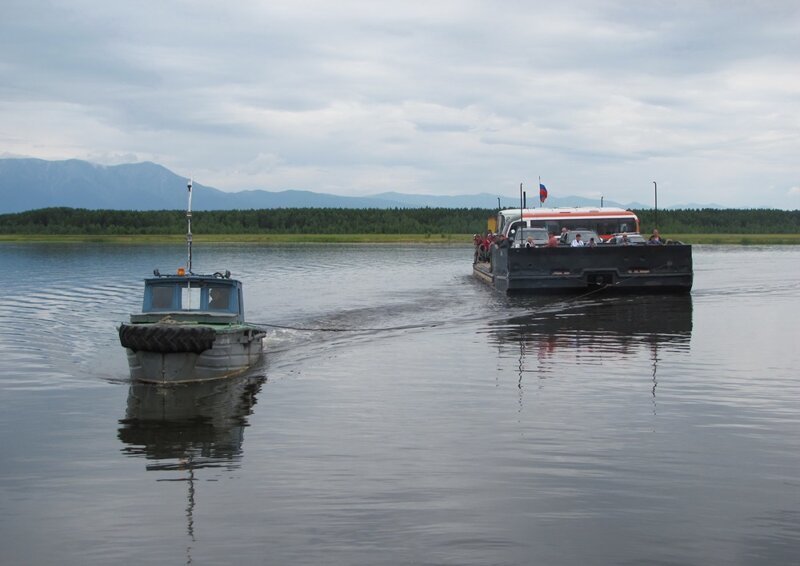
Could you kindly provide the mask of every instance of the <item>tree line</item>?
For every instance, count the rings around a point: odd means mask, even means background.
[[[279,208],[275,209],[198,211],[192,213],[193,232],[201,234],[427,234],[469,234],[486,232],[488,219],[496,214],[496,210],[476,208],[404,208],[382,209],[308,208]],[[0,234],[63,235],[133,235],[184,234],[187,228],[185,211],[169,210],[153,211],[101,210],[66,208],[47,208],[0,215]],[[663,210],[655,210],[634,210],[640,219],[642,232],[648,232],[657,225],[662,233],[687,234],[721,233],[742,234],[784,234],[800,232],[800,210],[789,211],[772,209],[697,209]]]

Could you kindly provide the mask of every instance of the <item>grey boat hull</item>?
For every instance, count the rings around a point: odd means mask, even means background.
[[[197,348],[197,339],[189,339],[190,346],[179,345],[172,348],[163,346],[167,341],[158,341],[158,333],[163,330],[165,336],[171,337],[180,332],[180,328],[173,324],[164,325],[151,324],[147,325],[121,325],[120,336],[127,355],[131,378],[140,382],[164,384],[186,383],[213,380],[230,377],[240,374],[259,362],[263,355],[263,343],[264,332],[259,329],[245,325],[235,325],[213,330],[213,340],[210,347],[205,349]],[[150,333],[147,340],[129,339],[130,329],[139,327]],[[197,331],[196,326],[187,326],[187,331]],[[158,347],[148,346],[157,343]]]

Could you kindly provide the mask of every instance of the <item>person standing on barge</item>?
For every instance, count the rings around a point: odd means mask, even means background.
[[[647,243],[651,245],[663,245],[663,241],[660,237],[659,232],[657,229],[653,229],[652,233]]]

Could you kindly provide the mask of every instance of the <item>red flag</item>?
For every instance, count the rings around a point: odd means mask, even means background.
[[[540,203],[544,203],[547,198],[548,194],[547,190],[544,184],[540,183],[539,187],[539,191]]]

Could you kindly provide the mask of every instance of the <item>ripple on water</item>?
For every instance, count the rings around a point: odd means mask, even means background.
[[[3,543],[39,530],[49,534],[25,551],[58,556],[92,531],[94,554],[81,553],[72,563],[106,563],[102,558],[134,556],[148,562],[176,562],[190,546],[196,563],[261,562],[266,551],[275,563],[565,564],[626,563],[703,564],[742,556],[753,562],[790,563],[797,550],[800,385],[797,378],[798,250],[695,248],[696,291],[687,297],[505,297],[469,277],[470,250],[420,247],[202,246],[199,262],[226,268],[243,277],[249,319],[271,324],[260,388],[173,391],[141,390],[126,381],[127,369],[114,325],[140,306],[141,278],[157,266],[179,264],[185,251],[178,247],[87,248],[82,250],[19,249],[12,261],[33,275],[24,281],[0,273],[7,295],[0,297],[0,389],[38,389],[3,405],[5,484],[9,497]],[[77,504],[85,511],[80,522],[65,521]],[[65,391],[47,395],[37,390],[58,387]]]

